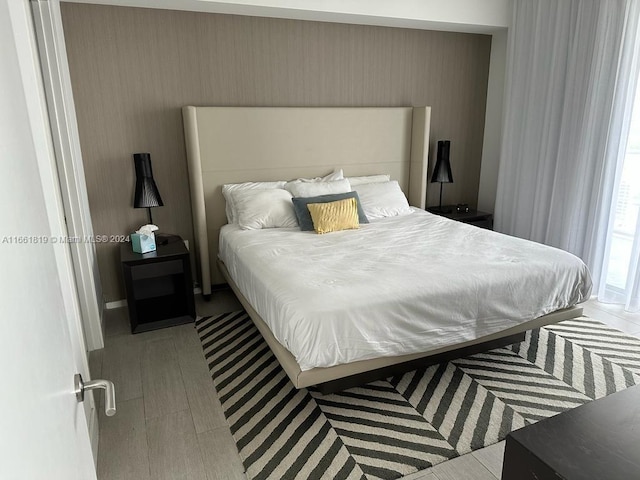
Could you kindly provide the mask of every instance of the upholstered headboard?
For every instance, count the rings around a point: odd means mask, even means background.
[[[226,222],[225,203],[221,189],[223,184],[253,181],[272,181],[324,175],[336,168],[343,168],[345,176],[368,175],[386,173],[399,182],[411,205],[425,208],[430,121],[430,107],[366,108],[206,107],[184,106],[183,112],[195,238],[195,247],[203,294],[211,293],[211,284],[225,281],[216,265],[219,231]]]

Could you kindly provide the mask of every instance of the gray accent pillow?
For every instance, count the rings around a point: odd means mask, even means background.
[[[362,208],[358,194],[354,191],[344,193],[323,195],[312,197],[296,197],[292,198],[295,214],[297,218],[301,231],[314,231],[314,225],[307,205],[315,203],[326,203],[351,198],[355,198],[356,200],[359,219],[359,224],[368,223],[369,222]]]

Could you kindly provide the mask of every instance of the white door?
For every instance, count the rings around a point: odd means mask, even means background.
[[[77,403],[74,393],[73,377],[76,371],[88,376],[68,248],[58,242],[64,231],[64,222],[39,74],[30,13],[26,1],[0,0],[0,327],[0,479],[96,479],[84,404]]]

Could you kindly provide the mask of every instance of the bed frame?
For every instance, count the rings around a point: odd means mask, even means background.
[[[222,263],[217,261],[219,230],[226,222],[222,184],[252,181],[272,181],[324,175],[336,168],[343,168],[345,176],[390,174],[392,179],[397,180],[412,206],[425,209],[429,149],[430,107],[356,108],[339,108],[203,107],[185,106],[183,111],[198,272],[204,296],[211,295],[211,285],[228,282],[297,389],[317,384],[323,392],[339,390],[354,384],[360,384],[400,372],[520,341],[525,331],[581,315],[583,309],[575,307],[555,312],[502,332],[475,340],[422,353],[360,361],[332,367],[301,371],[293,356],[274,337],[264,321],[238,288]]]
[[[557,311],[503,331],[474,340],[435,349],[428,352],[391,357],[384,357],[324,368],[314,368],[310,370],[302,371],[292,354],[278,342],[267,325],[243,294],[228,273],[223,262],[219,261],[219,266],[232,289],[296,388],[316,386],[321,393],[327,394],[431,365],[524,341],[525,331],[582,315],[582,307],[573,307]]]

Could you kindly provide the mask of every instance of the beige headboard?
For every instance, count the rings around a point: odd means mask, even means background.
[[[211,283],[220,283],[224,280],[216,265],[219,231],[226,222],[225,203],[221,189],[224,184],[251,181],[272,181],[324,175],[336,168],[343,168],[345,176],[353,176],[386,173],[399,182],[411,205],[425,208],[430,121],[430,107],[366,108],[208,107],[184,106],[183,113],[193,215],[195,247],[203,294],[211,294]]]

